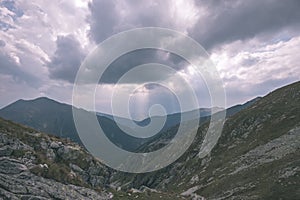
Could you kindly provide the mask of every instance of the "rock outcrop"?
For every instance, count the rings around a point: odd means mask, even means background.
[[[0,119],[0,197],[7,199],[111,199],[114,195],[104,189],[109,177],[109,173],[107,168],[89,154],[81,147],[66,140],[61,140],[25,127],[23,127],[8,121]]]

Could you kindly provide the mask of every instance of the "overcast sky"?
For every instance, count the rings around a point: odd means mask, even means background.
[[[99,43],[114,34],[137,27],[161,27],[173,29],[184,33],[193,38],[205,48],[218,69],[225,86],[228,106],[244,102],[257,96],[262,96],[279,87],[299,80],[300,74],[300,0],[226,0],[222,1],[214,0],[114,0],[54,0],[50,1],[34,0],[19,0],[15,1],[0,0],[0,108],[19,99],[31,99],[41,96],[45,96],[62,102],[71,103],[73,82],[80,64],[88,53]],[[113,70],[110,74],[112,78],[107,78],[101,88],[99,94],[111,94],[114,73],[119,74],[119,70]],[[109,112],[110,99],[103,96],[97,97],[97,108],[103,112]],[[148,62],[158,54],[144,51],[136,54],[137,63]],[[121,61],[129,66],[132,62],[130,55]],[[179,59],[171,56],[170,60],[181,70],[181,65],[175,60]],[[164,95],[156,95],[156,99],[165,99]],[[190,76],[188,70],[183,70],[186,76]],[[194,84],[202,85],[195,80]],[[207,102],[202,105],[207,106]]]

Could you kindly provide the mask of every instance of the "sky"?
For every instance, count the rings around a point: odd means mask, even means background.
[[[0,108],[5,106],[19,99],[32,99],[43,95],[61,102],[71,103],[73,85],[76,74],[84,58],[100,43],[111,36],[118,33],[135,28],[150,27],[160,27],[179,31],[194,39],[204,47],[217,69],[223,81],[226,94],[226,105],[230,106],[245,102],[257,96],[263,96],[277,88],[299,80],[300,74],[300,0],[254,0],[250,1],[238,0],[211,1],[199,0],[56,0],[49,1],[35,0],[0,0]],[[117,80],[124,71],[129,70],[132,65],[156,61],[164,62],[169,65],[173,65],[200,90],[204,88],[202,80],[193,80],[193,72],[175,55],[169,55],[167,60],[163,59],[166,53],[155,51],[145,50],[127,55],[115,61],[115,68],[108,72],[97,92],[96,97],[97,111],[111,113],[110,104],[112,91]],[[140,107],[145,111],[145,106],[138,104],[146,93],[156,102],[170,102],[170,97],[166,97],[165,88],[153,90],[152,85],[138,88],[134,93],[131,107]],[[209,102],[203,100],[202,107],[209,107]],[[175,112],[174,107],[170,106],[166,112]]]

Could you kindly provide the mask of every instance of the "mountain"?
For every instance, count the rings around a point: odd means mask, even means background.
[[[72,107],[71,105],[60,103],[53,100],[45,97],[41,97],[33,100],[19,100],[0,110],[0,116],[4,118],[33,128],[37,130],[57,136],[63,138],[68,138],[74,142],[82,145],[82,143],[79,137],[73,120]],[[135,138],[131,136],[126,134],[118,127],[114,121],[107,117],[103,116],[98,116],[98,120],[107,136],[111,140],[117,145],[127,150],[135,150],[139,145],[143,144],[143,139]],[[84,110],[75,108],[81,112],[92,114]]]
[[[64,138],[69,138],[77,143],[81,143],[80,139],[76,133],[76,129],[73,120],[72,112],[72,108],[70,105],[61,103],[45,97],[41,97],[33,100],[19,100],[15,102],[0,110],[0,116],[6,119],[31,127],[40,131],[48,133]]]
[[[117,172],[112,175],[116,185],[126,188],[137,188],[145,186],[159,190],[171,192],[175,192],[189,198],[208,199],[300,199],[300,180],[299,176],[300,152],[300,82],[295,83],[281,88],[256,101],[248,107],[233,115],[227,118],[223,130],[222,134],[217,144],[209,155],[204,158],[199,157],[199,153],[204,135],[208,127],[209,121],[199,126],[197,135],[189,149],[174,163],[163,169],[151,173],[130,175]],[[159,145],[162,141],[159,140],[151,146]]]
[[[45,97],[41,97],[33,100],[19,100],[5,107],[0,110],[0,117],[31,127],[37,130],[63,138],[67,138],[81,145],[82,143],[77,133],[73,119],[72,110],[72,106],[67,104],[61,103]],[[127,130],[135,130],[131,125],[132,121],[129,119],[102,113],[97,113],[98,120],[107,136],[113,143],[122,148],[129,151],[133,151],[137,152],[140,147],[145,144],[156,139],[168,131],[173,130],[176,125],[180,123],[181,115],[185,114],[189,120],[195,120],[197,115],[201,115],[201,123],[209,118],[211,112],[211,108],[199,108],[201,109],[182,113],[177,113],[166,115],[166,122],[160,132],[155,136],[148,138],[140,138],[134,137],[125,133],[119,128],[114,120],[115,116]],[[250,102],[236,107],[229,108],[228,111],[231,115],[250,105]],[[133,121],[139,126],[145,126],[149,124],[151,120],[149,117],[141,121]],[[164,118],[161,116],[154,116],[153,119],[159,121]],[[215,108],[216,112],[221,108]],[[86,112],[83,109],[82,112]]]
[[[68,140],[48,135],[27,127],[0,118],[0,197],[4,199],[138,199],[235,199],[300,199],[300,181],[299,177],[300,151],[300,81],[271,92],[266,96],[257,100],[246,108],[228,117],[225,122],[222,134],[217,143],[209,155],[203,158],[199,154],[202,142],[210,121],[205,121],[200,124],[196,137],[189,149],[176,161],[165,168],[151,173],[133,174],[115,171],[105,166],[97,159],[88,153],[83,147]],[[155,147],[159,145],[161,137],[156,141],[151,141]]]

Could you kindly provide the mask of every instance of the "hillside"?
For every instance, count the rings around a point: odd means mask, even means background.
[[[202,138],[207,128],[208,123],[203,124],[199,128],[197,136],[190,148],[181,158],[171,165],[161,170],[151,173],[144,174],[130,175],[119,173],[114,174],[115,180],[121,187],[134,187],[138,188],[142,185],[149,187],[167,191],[175,191],[185,196],[192,197],[204,197],[208,199],[300,199],[300,181],[299,177],[300,165],[300,81],[277,90],[264,97],[250,106],[227,119],[220,139],[210,155],[201,160],[198,155],[201,145]]]

